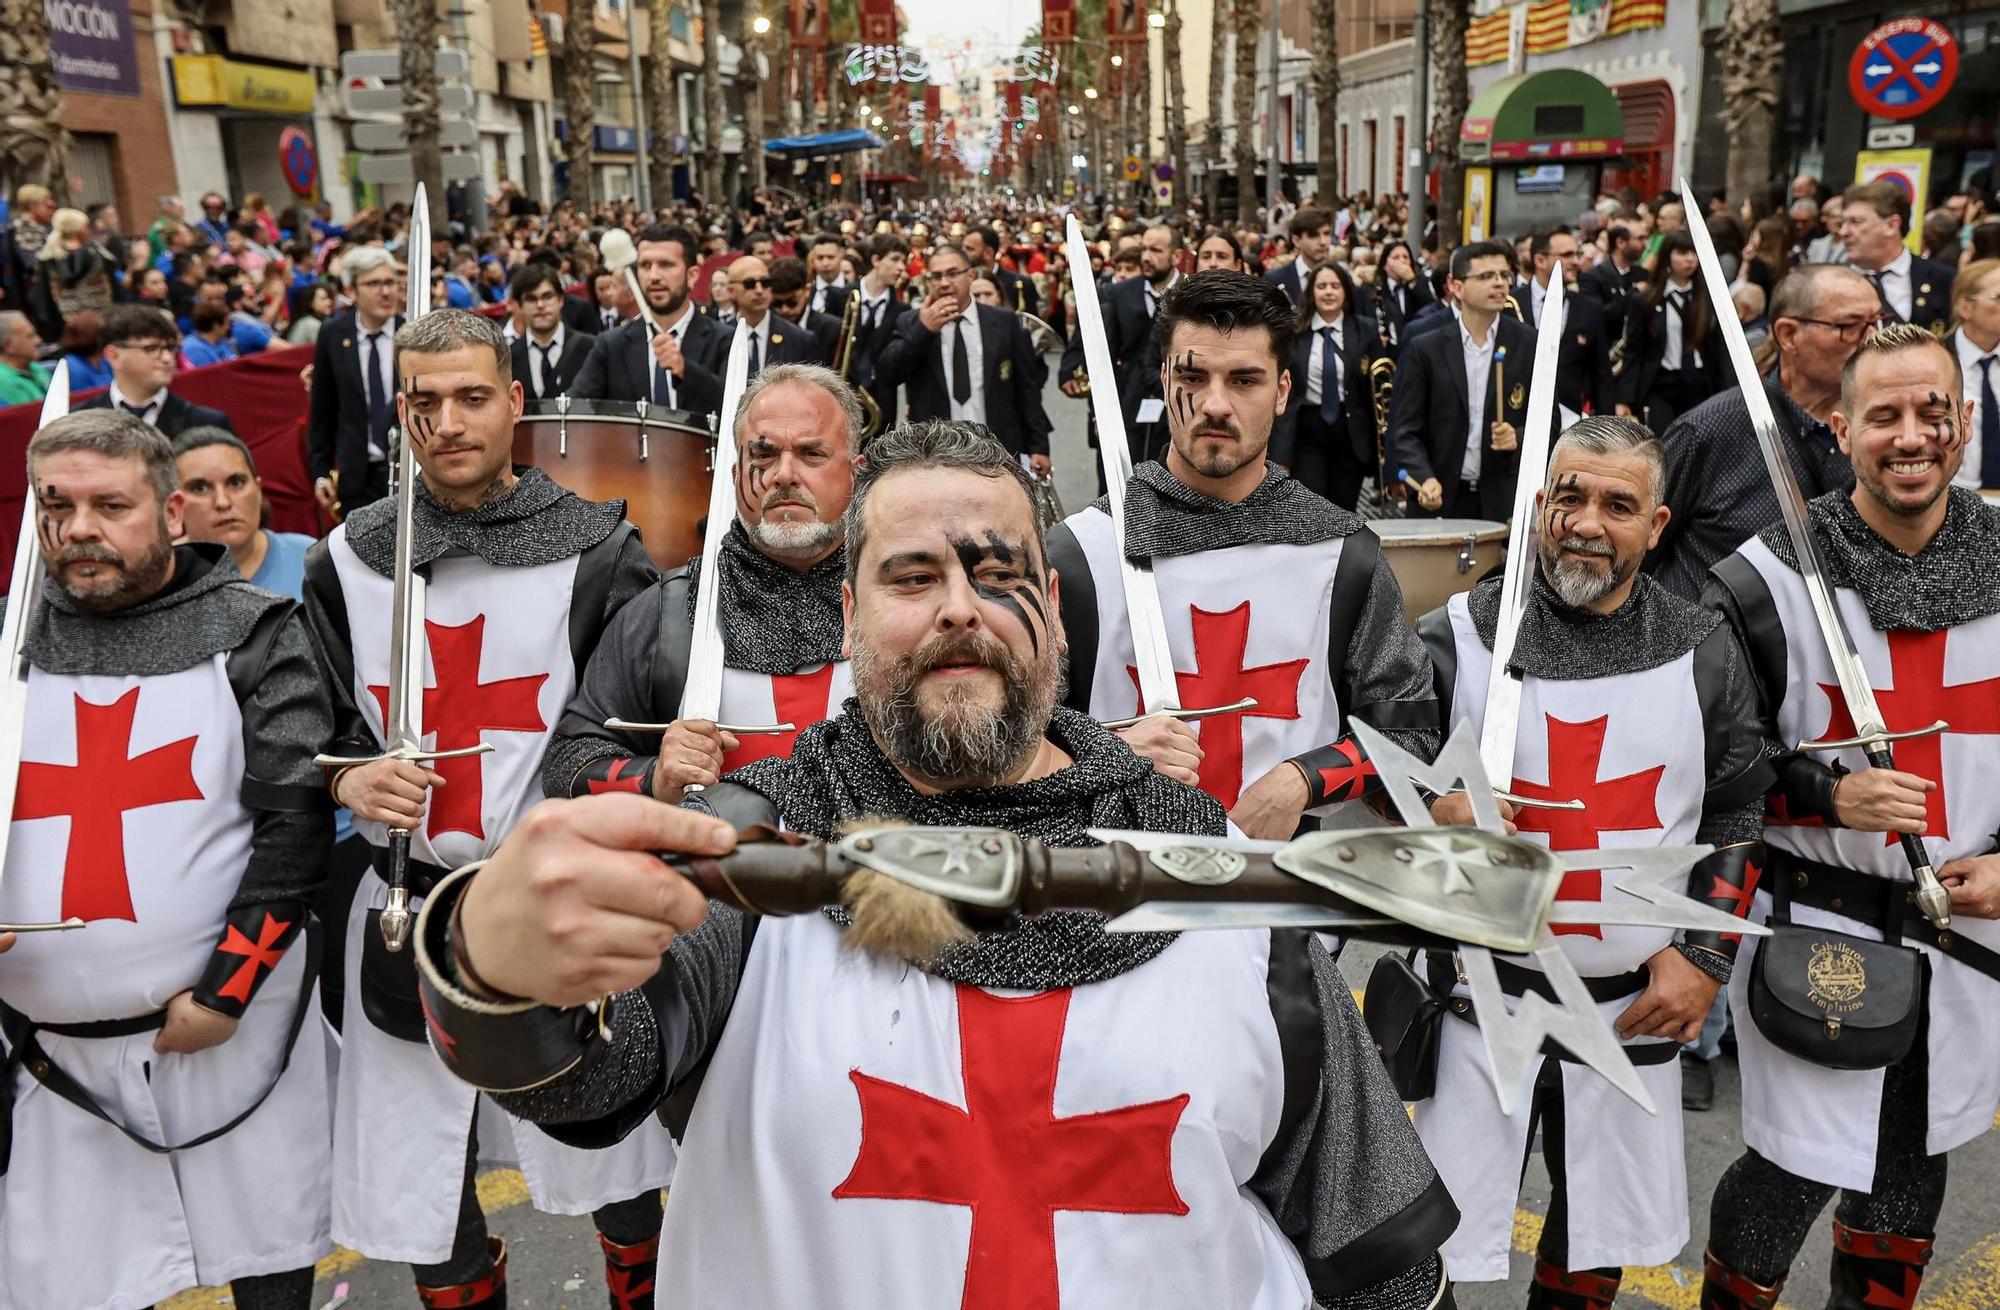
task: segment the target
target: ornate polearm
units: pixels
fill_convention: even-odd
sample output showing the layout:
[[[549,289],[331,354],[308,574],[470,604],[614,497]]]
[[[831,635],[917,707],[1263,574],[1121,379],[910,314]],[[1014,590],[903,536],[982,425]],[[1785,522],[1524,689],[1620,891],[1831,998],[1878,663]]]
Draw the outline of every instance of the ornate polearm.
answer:
[[[452,751],[425,751],[422,745],[427,639],[425,627],[425,576],[413,566],[414,507],[419,469],[407,419],[398,437],[394,472],[396,504],[388,709],[383,732],[385,747],[381,754],[357,759],[320,754],[313,762],[323,767],[341,768],[389,759],[417,763],[481,754],[494,748],[485,742]],[[389,829],[388,894],[379,924],[386,947],[393,952],[402,950],[412,925],[407,879],[412,830],[393,826]],[[430,312],[430,230],[425,187],[419,183],[413,203],[408,241],[408,320],[414,322]]]
[[[38,526],[38,494],[30,472],[12,570],[4,621],[0,623],[0,699],[0,872],[4,872],[19,779],[27,706],[29,667],[25,652],[28,623],[44,578]],[[59,363],[52,373],[37,429],[68,415],[70,387],[67,366]],[[34,924],[0,924],[0,932],[66,931],[85,927],[85,920],[72,916],[59,921]]]
[[[1091,402],[1098,429],[1098,448],[1106,485],[1106,492],[1140,695],[1140,716],[1190,717],[1181,708],[1176,670],[1151,563],[1134,562],[1128,555],[1124,500],[1133,469],[1120,401],[1087,246],[1076,216],[1067,217],[1066,250],[1072,282],[1071,292],[1089,380]],[[1227,706],[1209,707],[1199,712],[1200,716],[1256,708],[1254,697]]]
[[[1719,312],[1713,316],[1724,340],[1765,463],[1814,617],[1855,730],[1852,736],[1837,740],[1799,742],[1797,751],[1860,748],[1873,768],[1894,768],[1891,742],[1942,733],[1949,728],[1944,720],[1912,730],[1892,733],[1887,727],[1854,640],[1840,612],[1783,437],[1739,321],[1733,313]],[[1918,907],[1939,930],[1950,924],[1950,898],[1935,873],[1921,836],[1902,832],[1899,841],[1914,878]],[[1728,283],[1705,225],[1689,224],[1712,306],[1729,306]]]

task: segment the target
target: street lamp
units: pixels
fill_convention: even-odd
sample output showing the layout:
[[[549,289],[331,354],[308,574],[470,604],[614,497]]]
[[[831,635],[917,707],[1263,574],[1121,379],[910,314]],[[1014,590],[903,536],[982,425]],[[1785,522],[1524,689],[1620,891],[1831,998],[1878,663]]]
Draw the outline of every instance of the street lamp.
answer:
[[[883,118],[879,116],[874,116],[871,121],[871,125],[876,128],[881,128],[884,124]]]
[[[1076,104],[1070,104],[1067,111],[1070,115],[1075,116],[1080,115],[1082,111],[1080,106]]]
[[[1098,92],[1093,86],[1085,89],[1083,94],[1086,99],[1095,101],[1098,97]]]
[[[1148,26],[1155,29],[1163,29],[1166,25],[1166,19],[1164,14],[1156,10],[1148,14]]]
[[[756,35],[761,36],[768,34],[772,25],[769,17],[761,14],[753,20],[752,29]]]
[[[1115,68],[1122,67],[1124,61],[1122,55],[1115,54],[1110,57],[1110,65]]]

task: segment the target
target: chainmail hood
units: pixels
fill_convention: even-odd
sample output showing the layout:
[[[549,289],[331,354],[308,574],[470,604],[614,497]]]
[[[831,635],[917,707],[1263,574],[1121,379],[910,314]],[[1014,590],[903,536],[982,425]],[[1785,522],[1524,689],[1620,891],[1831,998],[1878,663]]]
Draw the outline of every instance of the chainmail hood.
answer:
[[[469,511],[452,511],[435,499],[422,479],[417,479],[414,509],[413,564],[421,568],[452,550],[463,550],[497,566],[530,567],[572,558],[609,537],[624,516],[625,501],[590,502],[556,484],[538,468],[519,468],[517,484],[500,496]],[[346,518],[346,541],[367,567],[385,577],[394,576],[395,540],[395,501],[385,498],[362,507]]]
[[[292,603],[285,598],[249,585],[241,576],[227,547],[218,544],[192,543],[175,548],[175,575],[165,591],[131,608],[103,616],[85,612],[52,580],[44,580],[26,635],[26,653],[31,664],[45,672],[64,675],[157,676],[183,671],[244,643],[260,617],[274,607]]]
[[[1863,602],[1873,627],[1879,631],[1900,630],[1936,632],[2000,612],[2000,509],[1988,505],[1970,488],[1950,486],[1944,522],[1934,537],[1915,555],[1906,554],[1876,533],[1861,516],[1848,492],[1832,492],[1808,502],[1808,519],[1815,530],[1832,585],[1855,592]],[[1760,538],[1787,567],[1798,569],[1792,542],[1781,521],[1760,533]]]
[[[1092,845],[1087,828],[1110,827],[1218,835],[1226,829],[1221,808],[1211,797],[1162,776],[1095,720],[1057,706],[1046,735],[1075,761],[1049,776],[1018,784],[971,788],[927,797],[917,792],[880,751],[855,700],[850,697],[839,716],[800,732],[789,759],[769,758],[736,771],[727,779],[761,793],[776,805],[787,827],[810,836],[830,839],[855,820],[877,816],[924,825],[998,827],[1057,846]],[[1155,957],[1173,941],[1175,934],[1109,934],[1097,913],[1060,910],[979,932],[974,940],[947,946],[926,970],[948,981],[991,987],[1042,989],[1078,985],[1118,976]],[[827,913],[843,926],[848,920],[844,908]]]
[[[733,521],[718,555],[719,617],[727,668],[781,677],[842,659],[844,631],[841,591],[844,574],[844,547],[801,573],[755,549],[740,519]],[[687,562],[689,619],[694,617],[702,559],[698,555]]]
[[[1138,465],[1127,485],[1124,507],[1128,557],[1139,562],[1249,544],[1310,545],[1353,534],[1364,526],[1362,519],[1317,495],[1275,465],[1268,465],[1265,480],[1243,501],[1230,504],[1185,486],[1156,460]],[[1108,498],[1099,498],[1094,507],[1108,514]]]
[[[1523,674],[1549,681],[1572,681],[1628,674],[1659,667],[1693,650],[1723,621],[1719,615],[1669,593],[1645,574],[1636,575],[1631,595],[1616,610],[1606,615],[1570,606],[1558,596],[1537,567],[1522,610],[1512,662]],[[1468,609],[1481,642],[1491,652],[1495,641],[1502,580],[1496,576],[1477,583],[1467,597]]]

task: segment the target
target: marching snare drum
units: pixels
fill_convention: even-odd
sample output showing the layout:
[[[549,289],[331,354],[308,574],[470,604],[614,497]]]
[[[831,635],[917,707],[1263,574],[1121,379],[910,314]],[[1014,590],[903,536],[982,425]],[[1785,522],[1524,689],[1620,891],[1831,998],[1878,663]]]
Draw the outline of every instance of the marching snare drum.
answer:
[[[1483,519],[1379,519],[1368,524],[1382,540],[1388,561],[1402,591],[1405,611],[1411,622],[1448,601],[1455,594],[1468,590],[1503,560],[1508,526]]]
[[[625,499],[628,519],[639,529],[650,556],[663,571],[676,568],[702,549],[698,525],[707,512],[714,460],[714,436],[707,417],[645,403],[561,398],[529,402],[514,431],[513,460],[540,468],[557,483],[590,501]]]

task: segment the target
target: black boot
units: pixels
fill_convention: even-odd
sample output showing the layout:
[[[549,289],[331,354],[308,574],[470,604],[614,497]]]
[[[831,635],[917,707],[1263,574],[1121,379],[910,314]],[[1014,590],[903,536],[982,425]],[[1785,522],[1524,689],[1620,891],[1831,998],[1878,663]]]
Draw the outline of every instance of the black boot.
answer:
[[[1782,1277],[1770,1286],[1764,1286],[1724,1264],[1711,1252],[1705,1254],[1704,1275],[1699,1302],[1700,1310],[1774,1310],[1785,1281]]]
[[[1683,1109],[1687,1111],[1707,1111],[1713,1107],[1715,1087],[1714,1062],[1683,1053],[1680,1060],[1683,1087],[1681,1095]]]
[[[605,1255],[605,1270],[611,1310],[655,1310],[655,1280],[660,1240],[657,1236],[640,1243],[618,1244],[601,1233],[597,1235]]]
[[[1836,1220],[1833,1226],[1834,1243],[1829,1274],[1830,1292],[1826,1310],[1912,1310],[1924,1271],[1933,1254],[1934,1240],[1855,1230]]]
[[[419,1299],[425,1310],[506,1310],[506,1244],[503,1238],[495,1235],[488,1238],[488,1248],[492,1258],[492,1268],[487,1275],[463,1283],[447,1286],[416,1285]]]
[[[1526,1306],[1528,1310],[1608,1310],[1616,1296],[1622,1279],[1622,1269],[1572,1271],[1561,1268],[1537,1257]]]

